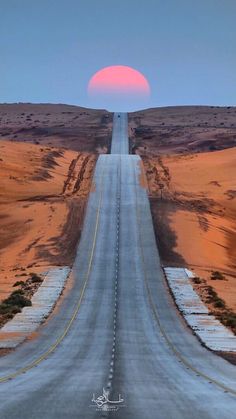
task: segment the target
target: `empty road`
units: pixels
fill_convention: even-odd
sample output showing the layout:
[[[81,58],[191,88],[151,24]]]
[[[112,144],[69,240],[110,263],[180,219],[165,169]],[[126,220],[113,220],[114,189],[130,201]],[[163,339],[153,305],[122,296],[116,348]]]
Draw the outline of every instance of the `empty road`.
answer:
[[[129,154],[128,128],[128,118],[127,113],[114,113],[113,122],[112,142],[111,147],[111,154],[125,154],[125,155]]]
[[[215,418],[234,419],[236,410],[236,378],[235,367],[203,348],[179,315],[165,283],[156,246],[144,175],[140,158],[128,155],[127,114],[115,114],[111,155],[99,156],[94,177],[94,186],[90,194],[83,231],[74,265],[72,284],[66,292],[59,306],[48,322],[40,328],[38,335],[30,341],[21,345],[16,351],[0,359],[0,419],[82,418],[163,419]],[[122,402],[116,404],[117,410],[101,410],[94,401],[103,393],[103,387],[110,401],[117,400],[120,393]],[[104,402],[104,408],[113,405]]]

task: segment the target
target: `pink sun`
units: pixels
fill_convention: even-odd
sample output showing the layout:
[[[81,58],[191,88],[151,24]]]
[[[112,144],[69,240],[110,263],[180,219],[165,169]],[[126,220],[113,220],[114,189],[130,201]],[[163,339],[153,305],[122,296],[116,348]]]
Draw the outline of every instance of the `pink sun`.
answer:
[[[150,96],[150,87],[148,82],[144,75],[138,71],[130,67],[126,66],[110,66],[102,69],[94,74],[90,80],[88,86],[88,91],[90,95],[101,93],[119,93],[138,94],[146,96]]]
[[[88,94],[90,99],[99,104],[99,100],[103,104],[109,106],[110,103],[114,104],[125,104],[128,106],[135,103],[140,104],[140,105],[148,100],[150,96],[150,87],[148,82],[144,75],[138,71],[128,66],[116,65],[118,66],[112,66],[106,67],[100,70],[93,75],[88,84]]]

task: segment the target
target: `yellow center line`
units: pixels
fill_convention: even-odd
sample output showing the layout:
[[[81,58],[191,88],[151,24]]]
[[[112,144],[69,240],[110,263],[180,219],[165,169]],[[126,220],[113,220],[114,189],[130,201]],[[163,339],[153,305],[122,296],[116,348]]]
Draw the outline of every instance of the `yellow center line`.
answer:
[[[145,261],[141,235],[140,228],[141,223],[140,214],[138,206],[138,202],[137,183],[137,176],[135,176],[135,182],[136,204],[136,214],[138,223],[139,237],[141,253],[141,256],[143,264],[144,276],[145,285],[147,292],[149,303],[151,307],[155,320],[162,334],[168,345],[177,358],[188,368],[198,375],[205,379],[209,382],[213,383],[217,386],[225,391],[230,393],[236,397],[236,390],[233,389],[225,385],[219,381],[210,377],[206,374],[200,371],[185,359],[182,355],[176,348],[168,336],[164,328],[161,323],[159,313],[154,304],[150,288],[148,282]],[[136,170],[136,166],[134,167],[135,175],[137,174]]]
[[[50,346],[48,350],[39,357],[32,362],[13,373],[5,376],[0,377],[0,383],[5,382],[18,376],[23,373],[28,371],[39,364],[49,356],[59,345],[63,340],[69,331],[79,311],[89,278],[95,249],[98,229],[100,216],[101,207],[103,191],[103,183],[104,173],[105,167],[104,166],[101,175],[100,190],[98,206],[96,216],[96,221],[93,240],[89,261],[84,283],[82,288],[78,302],[74,311],[71,318],[67,324],[62,334],[58,338],[55,343]]]

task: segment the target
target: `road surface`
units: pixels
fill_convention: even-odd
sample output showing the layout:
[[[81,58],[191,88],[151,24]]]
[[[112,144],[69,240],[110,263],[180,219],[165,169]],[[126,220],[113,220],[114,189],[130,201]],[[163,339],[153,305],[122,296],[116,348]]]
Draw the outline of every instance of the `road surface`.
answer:
[[[82,236],[73,270],[74,278],[71,289],[66,292],[60,306],[35,338],[23,344],[14,352],[0,359],[0,419],[43,419],[81,418],[164,419],[215,418],[234,419],[236,410],[236,380],[235,367],[203,348],[179,315],[166,287],[155,242],[148,198],[140,158],[123,154],[101,155],[97,163],[94,179],[94,188],[90,195]],[[104,403],[103,408],[115,406],[115,411],[98,409],[94,401],[104,392],[110,400],[118,400],[119,394],[124,401],[115,405]],[[115,120],[113,141],[119,141],[120,136],[124,138],[125,125]],[[113,151],[119,146],[114,144]]]
[[[114,113],[113,122],[112,142],[111,147],[111,154],[129,154],[129,150],[128,131],[128,118],[127,113]]]

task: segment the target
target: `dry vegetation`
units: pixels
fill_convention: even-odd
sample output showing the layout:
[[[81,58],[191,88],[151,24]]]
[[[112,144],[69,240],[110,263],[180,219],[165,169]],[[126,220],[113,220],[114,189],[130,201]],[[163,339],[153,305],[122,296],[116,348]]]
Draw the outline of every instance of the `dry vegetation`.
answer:
[[[43,280],[41,276],[35,273],[29,273],[27,276],[26,272],[18,275],[20,277],[27,277],[27,279],[23,279],[16,281],[13,285],[16,289],[0,303],[0,326],[3,326],[6,322],[14,317],[14,315],[22,311],[23,307],[30,306],[32,305],[31,298],[37,290],[41,284]]]
[[[83,152],[89,152],[106,153],[110,148],[112,124],[112,115],[104,110],[95,110],[83,108],[77,106],[63,105],[37,104],[17,104],[3,105],[0,105],[0,139],[10,140],[59,147],[64,147],[68,149]]]
[[[130,125],[130,134],[132,141],[133,152],[151,157],[163,154],[193,153],[219,150],[231,147],[236,146],[236,107],[216,107],[194,106],[188,106],[186,107],[177,107],[157,108],[133,113],[129,115]]]

